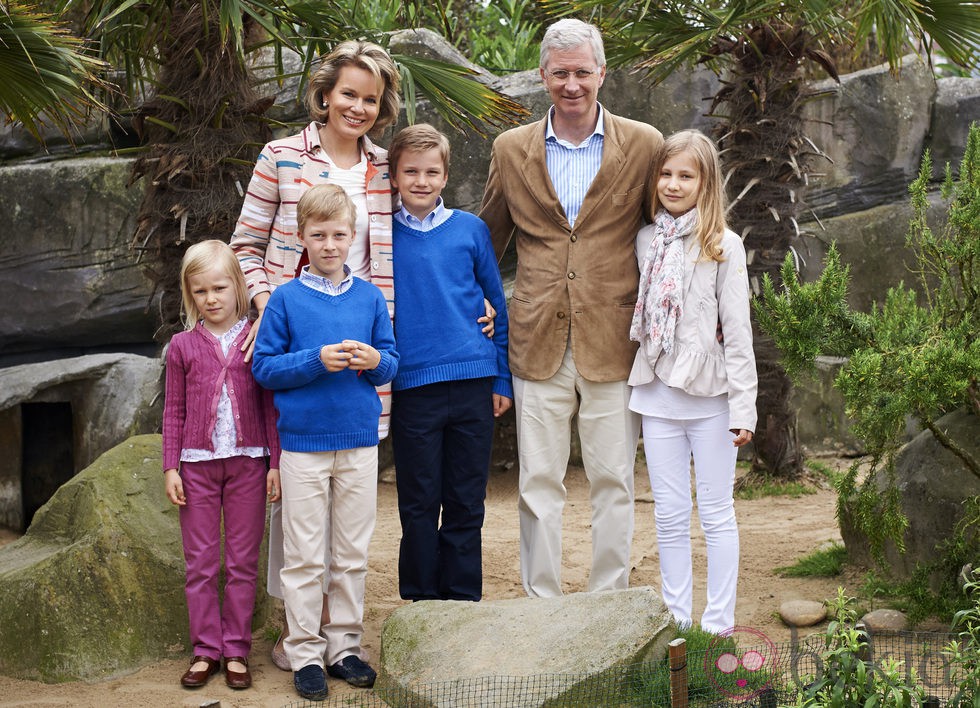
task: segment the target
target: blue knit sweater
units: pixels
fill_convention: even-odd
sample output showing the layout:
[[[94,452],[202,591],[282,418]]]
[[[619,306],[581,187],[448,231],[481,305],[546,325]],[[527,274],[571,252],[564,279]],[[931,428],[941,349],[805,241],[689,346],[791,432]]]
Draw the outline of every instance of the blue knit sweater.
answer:
[[[260,385],[274,391],[275,406],[279,414],[277,426],[282,449],[294,452],[322,452],[378,445],[378,426],[381,404],[375,387],[392,381],[398,366],[398,354],[395,350],[393,333],[384,297],[377,287],[355,277],[350,290],[335,296],[319,292],[297,280],[289,281],[274,291],[265,308],[254,351],[253,375]],[[320,348],[325,345],[338,343],[345,339],[355,340],[372,345],[382,355],[377,369],[360,372],[348,369],[329,373],[320,359]]]
[[[393,224],[393,258],[395,297],[398,304],[395,320],[395,329],[400,359],[398,373],[391,387],[396,391],[438,382],[495,376],[493,392],[514,398],[507,358],[507,320],[506,301],[487,226],[477,216],[455,209],[449,219],[429,231],[417,231],[397,221]],[[482,325],[476,320],[484,314],[484,296],[497,311],[494,338],[489,340],[481,331]]]

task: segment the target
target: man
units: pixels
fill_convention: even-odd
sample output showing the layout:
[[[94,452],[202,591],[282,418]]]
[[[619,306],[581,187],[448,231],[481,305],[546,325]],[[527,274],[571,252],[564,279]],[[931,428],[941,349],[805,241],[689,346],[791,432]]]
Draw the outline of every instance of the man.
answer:
[[[576,414],[585,470],[590,483],[593,555],[589,590],[625,589],[628,585],[633,524],[633,469],[639,426],[628,408],[629,390],[626,382],[637,346],[628,340],[638,283],[634,238],[644,221],[652,221],[651,204],[657,179],[650,172],[663,136],[652,126],[614,116],[596,101],[606,73],[603,43],[597,27],[567,18],[548,27],[541,45],[540,74],[554,104],[545,119],[507,131],[494,140],[488,179],[480,216],[489,226],[498,259],[515,236],[518,266],[510,313],[510,364],[514,381],[520,469],[519,496],[522,582],[530,597],[561,596],[561,528],[571,420]]]

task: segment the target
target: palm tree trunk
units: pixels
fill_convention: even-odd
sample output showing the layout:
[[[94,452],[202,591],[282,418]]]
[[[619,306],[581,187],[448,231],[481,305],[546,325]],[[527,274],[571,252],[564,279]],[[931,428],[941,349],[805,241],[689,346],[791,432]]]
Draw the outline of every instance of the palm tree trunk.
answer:
[[[779,284],[781,265],[796,235],[808,153],[803,132],[802,110],[806,92],[799,61],[805,39],[804,33],[790,27],[769,26],[758,27],[747,35],[752,39],[733,52],[735,60],[730,78],[715,97],[715,104],[727,108],[726,124],[719,128],[719,141],[732,204],[728,216],[731,227],[742,235],[748,258],[748,274],[754,294],[758,295],[764,272]],[[757,406],[759,417],[754,439],[753,470],[783,477],[794,477],[802,472],[802,458],[796,430],[796,415],[790,406],[791,382],[780,364],[775,344],[754,326],[754,346],[759,379]]]
[[[212,238],[228,241],[241,208],[241,191],[247,186],[257,149],[268,139],[268,126],[254,118],[266,110],[272,101],[257,101],[241,53],[235,50],[233,37],[220,38],[218,0],[174,2],[168,40],[162,47],[160,82],[156,96],[141,106],[135,123],[148,149],[134,164],[133,181],[145,176],[145,192],[138,216],[134,245],[139,250],[144,269],[154,285],[161,325],[156,338],[165,342],[180,328],[179,268],[184,251],[193,243]]]

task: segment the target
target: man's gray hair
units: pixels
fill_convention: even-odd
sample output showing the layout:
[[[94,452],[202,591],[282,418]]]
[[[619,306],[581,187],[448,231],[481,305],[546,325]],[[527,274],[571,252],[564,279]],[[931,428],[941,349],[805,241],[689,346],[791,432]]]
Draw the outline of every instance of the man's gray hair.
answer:
[[[590,44],[598,67],[602,67],[606,65],[603,41],[598,28],[593,25],[577,19],[567,18],[559,20],[548,27],[541,42],[540,51],[540,65],[542,69],[546,67],[551,51],[566,51],[575,49],[586,43]]]

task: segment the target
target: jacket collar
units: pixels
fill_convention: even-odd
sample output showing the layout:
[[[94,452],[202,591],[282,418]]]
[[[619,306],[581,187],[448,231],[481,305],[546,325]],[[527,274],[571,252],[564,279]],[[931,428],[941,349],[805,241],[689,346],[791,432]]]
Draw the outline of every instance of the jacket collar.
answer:
[[[308,153],[314,153],[322,150],[319,135],[319,127],[323,124],[313,121],[302,132],[304,151]],[[361,139],[361,150],[367,155],[369,162],[376,163],[379,157],[378,148],[370,139],[366,134]]]
[[[531,127],[524,146],[525,159],[521,173],[528,192],[559,227],[568,231],[572,230],[562,208],[548,173],[545,155],[545,143],[548,121],[546,116]],[[603,154],[599,170],[585,196],[576,221],[576,228],[587,222],[589,216],[599,204],[608,203],[609,193],[615,186],[626,163],[626,155],[623,144],[623,137],[618,118],[607,110],[603,109],[603,127],[604,131]],[[545,192],[540,189],[540,185],[545,185]]]

